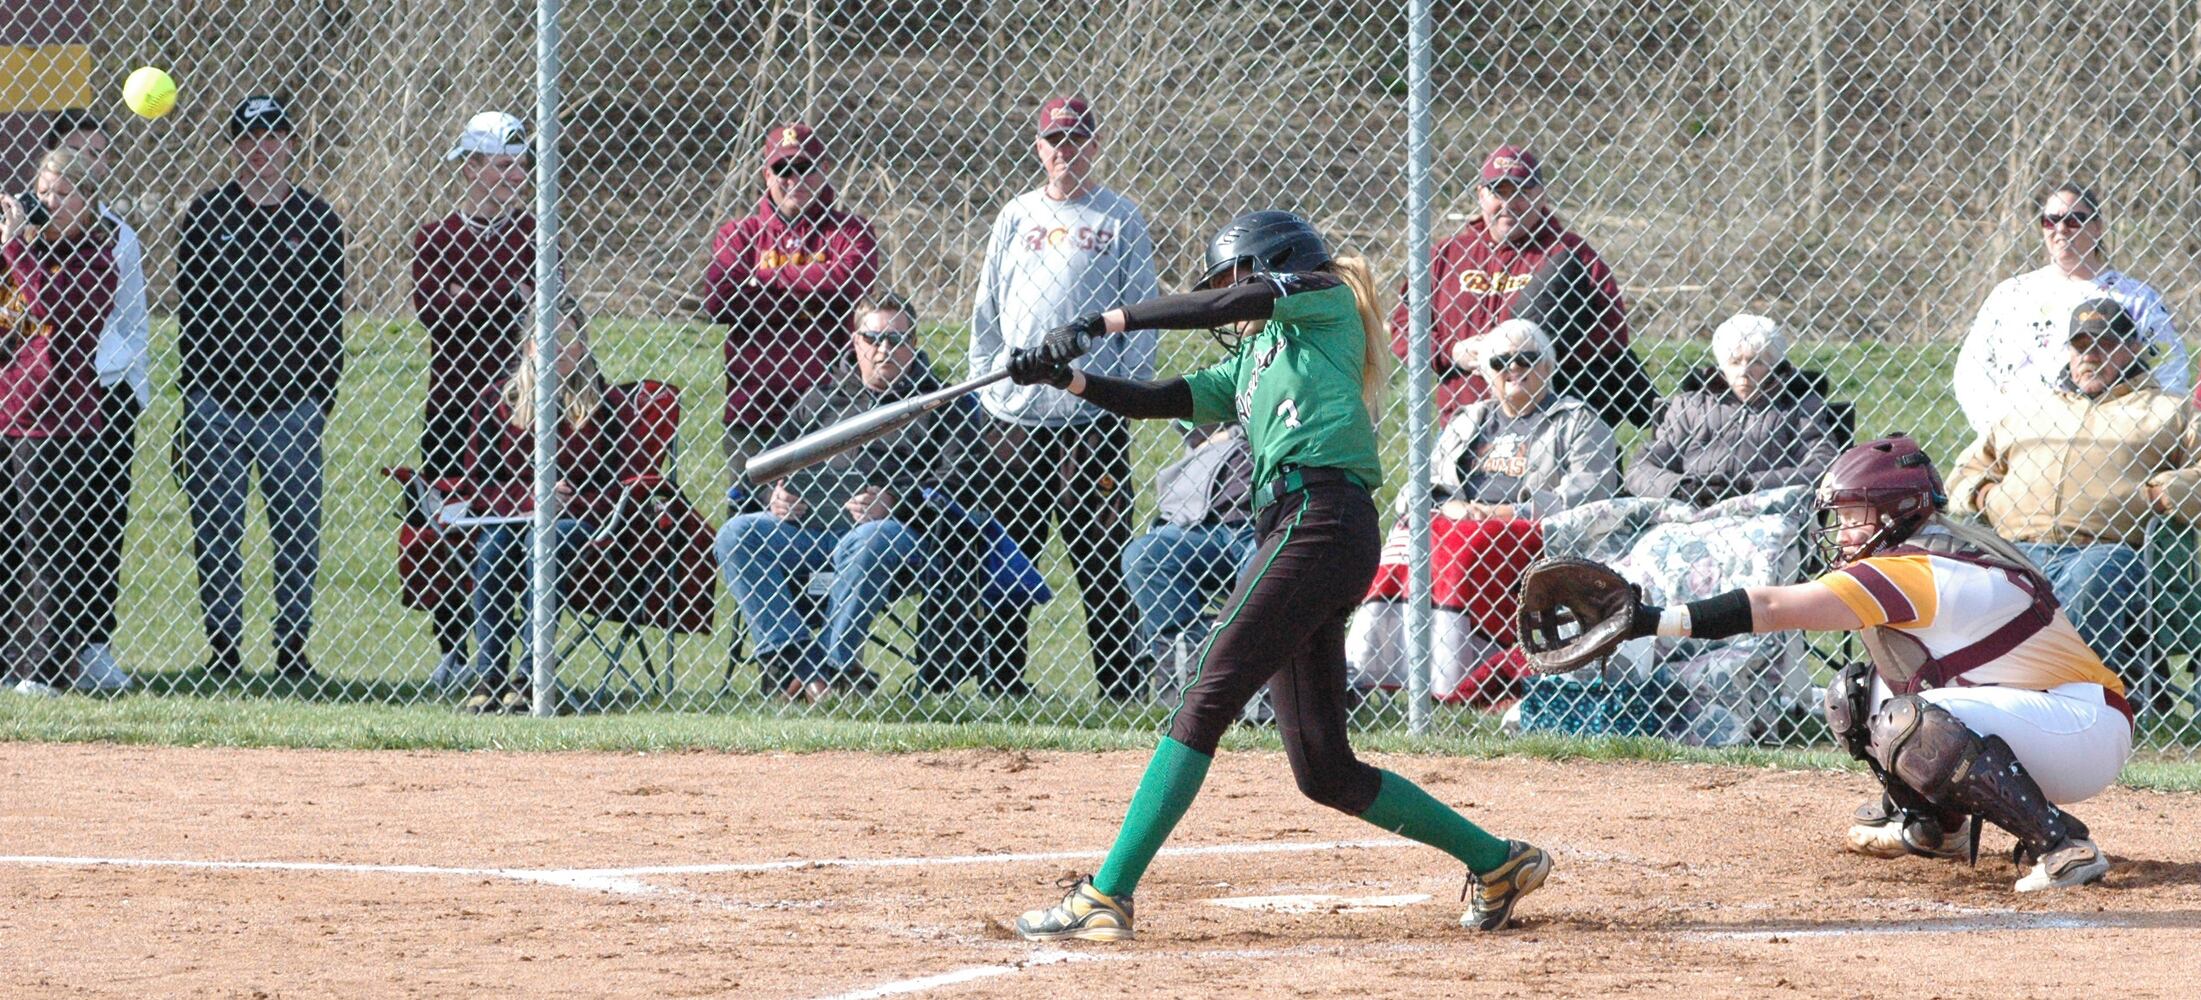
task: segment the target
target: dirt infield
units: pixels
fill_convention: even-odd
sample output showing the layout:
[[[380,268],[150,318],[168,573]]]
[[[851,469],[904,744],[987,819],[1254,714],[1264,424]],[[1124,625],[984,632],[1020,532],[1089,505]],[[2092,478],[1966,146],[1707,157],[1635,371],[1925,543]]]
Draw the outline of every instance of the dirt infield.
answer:
[[[1280,754],[1229,754],[1140,892],[1140,939],[1133,944],[1032,947],[1005,930],[1016,910],[1050,900],[1057,876],[1096,867],[1145,756],[978,752],[903,756],[361,753],[1,745],[0,996],[549,996],[936,997],[1089,996],[1954,997],[2194,996],[2201,973],[2201,799],[2118,790],[2079,809],[2117,862],[2103,887],[2018,897],[2008,862],[1867,861],[1835,850],[1842,821],[1868,788],[1864,776],[1685,766],[1382,758],[1495,830],[1555,848],[1554,881],[1523,905],[1519,930],[1477,937],[1456,928],[1461,869],[1444,857],[1298,799]],[[1315,897],[1266,905],[1252,897]]]

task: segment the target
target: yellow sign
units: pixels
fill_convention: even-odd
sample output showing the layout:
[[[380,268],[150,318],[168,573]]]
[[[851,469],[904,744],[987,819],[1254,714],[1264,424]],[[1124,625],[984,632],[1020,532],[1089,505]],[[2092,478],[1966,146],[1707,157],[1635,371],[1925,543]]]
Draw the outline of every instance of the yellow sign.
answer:
[[[45,46],[0,46],[0,112],[33,112],[92,106],[94,102],[91,75],[93,60],[88,47],[83,45],[49,45]]]

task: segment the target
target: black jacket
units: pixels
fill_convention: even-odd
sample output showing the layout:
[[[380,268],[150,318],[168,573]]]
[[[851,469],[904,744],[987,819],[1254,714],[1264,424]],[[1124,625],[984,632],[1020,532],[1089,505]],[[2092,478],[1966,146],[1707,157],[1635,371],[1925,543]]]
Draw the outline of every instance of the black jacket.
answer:
[[[896,498],[894,517],[922,533],[926,516],[920,508],[924,488],[940,489],[958,497],[969,478],[967,443],[975,439],[968,396],[919,418],[913,425],[794,473],[784,485],[812,507],[809,523],[835,531],[850,527],[842,506],[847,499],[865,487],[884,487]],[[884,405],[942,387],[925,356],[920,352],[897,382],[881,393],[864,385],[853,362],[840,362],[826,380],[805,393],[789,412],[774,441],[776,445]]]
[[[248,202],[234,181],[196,197],[184,216],[177,252],[180,382],[185,390],[204,392],[225,408],[254,414],[286,409],[309,399],[331,404],[344,363],[345,235],[341,219],[327,202],[296,186],[287,200],[271,208]]]

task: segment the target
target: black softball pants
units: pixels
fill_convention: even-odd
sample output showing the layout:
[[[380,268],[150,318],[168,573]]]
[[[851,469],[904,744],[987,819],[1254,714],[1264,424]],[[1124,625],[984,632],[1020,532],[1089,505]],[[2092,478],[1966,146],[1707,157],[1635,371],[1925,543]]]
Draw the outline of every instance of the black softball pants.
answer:
[[[1356,758],[1347,738],[1345,634],[1350,613],[1364,597],[1377,566],[1381,543],[1380,519],[1368,491],[1347,483],[1326,483],[1292,493],[1263,509],[1257,517],[1258,550],[1230,596],[1202,654],[1184,704],[1170,720],[1169,737],[1211,757],[1223,733],[1264,683],[1269,683],[1276,723],[1300,791],[1314,801],[1356,816],[1372,804],[1381,785],[1380,771]]]

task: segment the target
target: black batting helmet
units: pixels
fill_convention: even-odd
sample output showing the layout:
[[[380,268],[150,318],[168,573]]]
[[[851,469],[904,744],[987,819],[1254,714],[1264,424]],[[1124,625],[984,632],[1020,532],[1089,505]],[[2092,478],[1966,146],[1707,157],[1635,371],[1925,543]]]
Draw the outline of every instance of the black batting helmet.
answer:
[[[1206,250],[1206,269],[1198,287],[1206,288],[1238,266],[1247,266],[1259,271],[1293,273],[1313,270],[1333,260],[1327,243],[1313,225],[1299,215],[1282,210],[1262,210],[1243,214],[1234,219],[1211,239]]]

